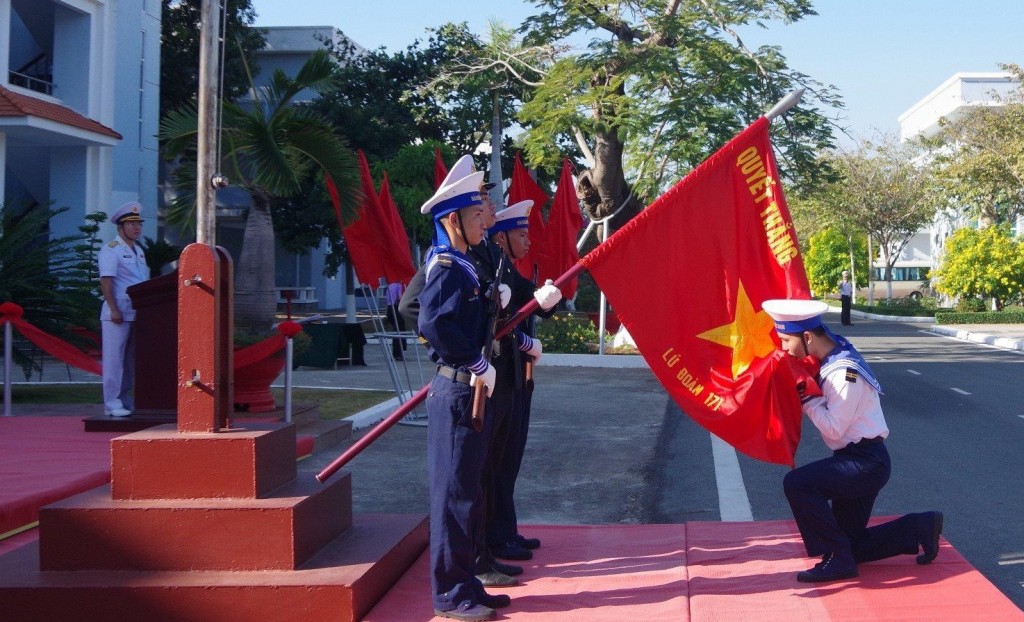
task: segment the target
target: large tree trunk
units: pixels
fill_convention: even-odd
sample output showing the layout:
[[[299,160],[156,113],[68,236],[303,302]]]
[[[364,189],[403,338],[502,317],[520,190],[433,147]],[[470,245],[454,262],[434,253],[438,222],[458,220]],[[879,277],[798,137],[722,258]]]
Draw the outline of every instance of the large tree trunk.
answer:
[[[624,145],[615,133],[600,133],[595,136],[594,157],[594,167],[580,173],[577,185],[577,192],[582,203],[591,219],[599,220],[615,214],[610,223],[611,231],[616,230],[635,216],[644,208],[643,204],[635,197],[630,197],[630,188],[625,179],[622,164]]]
[[[269,196],[264,191],[256,190],[251,193],[251,204],[245,224],[242,248],[236,269],[235,290],[235,325],[238,330],[253,333],[265,332],[269,329],[275,317],[276,306],[275,283],[275,255],[274,236]]]

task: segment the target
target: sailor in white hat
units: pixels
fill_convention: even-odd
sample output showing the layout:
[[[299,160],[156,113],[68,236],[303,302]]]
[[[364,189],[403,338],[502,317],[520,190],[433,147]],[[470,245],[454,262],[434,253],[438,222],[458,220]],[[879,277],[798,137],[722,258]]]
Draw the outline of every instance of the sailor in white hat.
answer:
[[[514,499],[514,489],[526,444],[533,384],[526,374],[526,353],[535,364],[542,355],[541,342],[530,334],[524,324],[511,335],[509,347],[502,348],[502,358],[496,361],[500,388],[491,401],[496,420],[504,423],[494,435],[484,488],[490,486],[492,490],[486,525],[487,547],[494,557],[510,560],[527,560],[532,558],[532,550],[540,546],[540,539],[519,535]],[[523,200],[497,212],[495,224],[487,230],[492,243],[512,261],[523,259],[530,247],[529,217],[534,204],[533,200]],[[517,309],[534,297],[542,308],[534,313],[540,317],[550,317],[563,294],[550,281],[539,289],[510,265],[511,261],[507,261],[503,282],[511,283],[511,303],[507,309]]]
[[[817,380],[823,396],[803,398],[802,410],[820,432],[825,443],[833,452],[832,456],[794,469],[784,477],[784,489],[809,556],[821,556],[822,561],[809,570],[798,573],[797,580],[803,582],[824,582],[852,578],[858,575],[857,564],[904,554],[917,554],[918,564],[928,564],[936,557],[943,520],[941,511],[909,514],[884,524],[867,527],[875,499],[890,477],[891,465],[885,442],[889,433],[880,404],[881,388],[868,364],[848,340],[833,333],[821,320],[828,306],[825,302],[804,300],[766,300],[761,307],[773,318],[784,351],[797,358],[812,357],[821,364]]]
[[[428,419],[428,476],[430,492],[430,558],[433,607],[436,615],[464,620],[493,620],[494,608],[509,605],[508,596],[487,594],[476,577],[477,538],[484,502],[481,475],[487,452],[487,429],[476,431],[472,424],[473,387],[480,378],[490,395],[495,388],[496,373],[482,354],[486,333],[486,301],[476,267],[465,254],[470,246],[480,243],[484,234],[483,207],[479,191],[484,173],[468,173],[457,163],[435,193],[421,208],[422,214],[430,214],[435,226],[434,244],[426,255],[424,288],[419,293],[418,330],[427,343],[429,356],[438,366],[426,400]]]
[[[149,273],[143,249],[136,243],[142,232],[142,206],[135,201],[120,206],[113,214],[111,220],[117,227],[117,238],[100,248],[97,259],[103,303],[101,314],[103,389],[105,411],[108,416],[122,417],[130,415],[132,410],[135,363],[135,334],[134,327],[135,311],[127,291],[129,287],[148,279]]]

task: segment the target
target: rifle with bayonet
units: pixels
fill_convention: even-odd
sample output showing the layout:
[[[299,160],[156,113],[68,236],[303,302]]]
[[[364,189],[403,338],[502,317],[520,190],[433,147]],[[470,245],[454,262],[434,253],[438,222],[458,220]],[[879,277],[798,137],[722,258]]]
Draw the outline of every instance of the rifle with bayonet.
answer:
[[[490,366],[501,307],[500,294],[500,286],[505,264],[505,257],[503,253],[500,259],[495,277],[487,296],[492,305],[492,314],[488,321],[487,326],[486,338],[484,343],[483,354],[485,360]],[[487,396],[487,390],[482,379],[477,378],[474,388],[471,422],[474,430],[478,432],[483,430],[485,407],[485,400]]]
[[[534,362],[532,357],[529,357],[525,364],[524,382],[527,388],[532,390],[533,372]],[[527,333],[531,338],[535,337],[536,314],[531,314],[527,321],[528,323]],[[539,277],[539,266],[535,262],[533,270],[532,284],[535,292]]]

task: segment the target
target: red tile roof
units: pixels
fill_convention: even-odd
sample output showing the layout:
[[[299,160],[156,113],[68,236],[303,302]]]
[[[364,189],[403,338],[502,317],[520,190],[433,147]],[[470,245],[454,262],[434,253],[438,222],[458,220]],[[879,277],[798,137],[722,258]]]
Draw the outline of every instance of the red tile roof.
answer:
[[[123,138],[119,133],[64,106],[12,91],[0,85],[0,117],[38,117],[73,127],[93,132],[118,139]]]

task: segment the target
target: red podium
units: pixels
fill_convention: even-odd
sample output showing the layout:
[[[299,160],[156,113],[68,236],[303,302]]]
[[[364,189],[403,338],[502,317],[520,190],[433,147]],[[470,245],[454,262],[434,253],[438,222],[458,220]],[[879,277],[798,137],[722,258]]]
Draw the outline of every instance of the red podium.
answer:
[[[182,620],[359,620],[411,565],[425,547],[428,539],[425,515],[352,516],[350,472],[320,486],[312,474],[298,475],[295,459],[295,429],[293,424],[231,426],[231,263],[225,251],[193,243],[182,254],[178,276],[176,365],[177,425],[163,425],[112,439],[112,483],[42,508],[40,512],[39,540],[0,558],[0,600],[9,619],[111,619]]]

